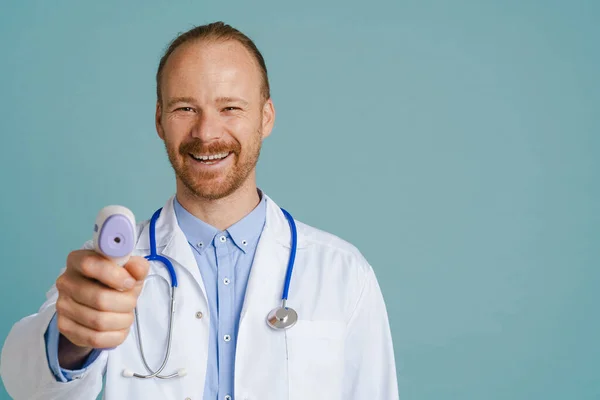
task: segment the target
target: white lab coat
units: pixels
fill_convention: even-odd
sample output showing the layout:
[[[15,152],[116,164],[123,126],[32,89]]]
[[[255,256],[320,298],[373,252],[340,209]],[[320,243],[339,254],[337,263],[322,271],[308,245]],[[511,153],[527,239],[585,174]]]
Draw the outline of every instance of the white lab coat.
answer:
[[[299,322],[287,331],[275,331],[266,324],[267,313],[280,304],[290,247],[290,232],[288,222],[276,204],[267,196],[267,214],[265,227],[258,245],[240,318],[235,367],[234,400],[398,400],[397,380],[392,341],[385,304],[372,268],[355,247],[335,236],[298,222],[298,247],[288,303],[298,312]],[[202,400],[205,382],[210,316],[203,282],[191,249],[176,220],[172,196],[166,204],[156,225],[157,251],[172,260],[179,279],[171,356],[163,375],[186,367],[188,376],[167,380],[126,378],[121,375],[125,367],[139,373],[147,373],[139,355],[135,325],[124,343],[115,349],[103,352],[82,377],[67,383],[57,382],[47,365],[44,334],[55,311],[56,288],[52,287],[38,313],[24,318],[13,326],[3,346],[0,371],[8,393],[16,400],[52,399],[93,400],[100,393],[104,373],[106,377],[105,396],[106,400],[121,399]],[[156,368],[161,363],[166,341],[169,299],[167,283],[150,278],[146,282],[138,304],[144,348],[150,365]],[[148,220],[138,225],[138,240],[134,255],[149,255]],[[168,276],[162,264],[151,262],[150,274]],[[91,249],[91,241],[84,246]]]

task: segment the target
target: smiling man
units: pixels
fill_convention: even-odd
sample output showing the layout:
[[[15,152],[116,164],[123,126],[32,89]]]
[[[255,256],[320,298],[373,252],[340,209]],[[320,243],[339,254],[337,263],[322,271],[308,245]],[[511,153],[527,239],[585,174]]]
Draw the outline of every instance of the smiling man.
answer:
[[[338,237],[296,221],[256,186],[256,167],[263,140],[272,132],[275,116],[265,63],[254,43],[238,30],[220,22],[194,28],[175,39],[160,61],[157,74],[156,126],[176,175],[176,192],[163,207],[153,229],[147,220],[137,226],[135,251],[123,268],[92,251],[92,243],[68,254],[66,265],[39,311],[14,324],[2,351],[2,377],[9,393],[16,399],[95,399],[106,377],[105,399],[300,400],[395,400],[398,396],[393,347],[385,304],[373,269],[356,248]],[[169,293],[159,278],[169,279],[163,264],[142,258],[154,247],[173,264],[178,280],[169,353]],[[288,307],[279,309],[283,290],[289,287]]]
[[[158,98],[156,116],[156,123],[159,136],[164,140],[169,157],[177,176],[178,200],[195,209],[196,198],[202,199],[201,204],[209,203],[220,204],[216,200],[228,198],[246,198],[245,208],[236,210],[238,219],[255,206],[258,199],[255,181],[255,169],[263,139],[271,133],[275,116],[275,111],[270,97],[266,70],[262,57],[248,39],[232,40],[215,36],[200,40],[185,40],[194,35],[193,31],[177,39],[160,64],[157,76]],[[205,213],[204,207],[200,206],[198,212]],[[222,211],[214,214],[222,216]]]

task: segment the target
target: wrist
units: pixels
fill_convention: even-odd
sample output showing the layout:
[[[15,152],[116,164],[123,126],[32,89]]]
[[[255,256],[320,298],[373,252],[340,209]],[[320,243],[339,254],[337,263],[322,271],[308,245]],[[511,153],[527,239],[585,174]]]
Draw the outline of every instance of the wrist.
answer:
[[[76,370],[81,368],[87,358],[94,348],[89,347],[81,347],[74,344],[70,341],[64,335],[60,334],[59,338],[58,355],[59,364],[61,368],[69,370]]]

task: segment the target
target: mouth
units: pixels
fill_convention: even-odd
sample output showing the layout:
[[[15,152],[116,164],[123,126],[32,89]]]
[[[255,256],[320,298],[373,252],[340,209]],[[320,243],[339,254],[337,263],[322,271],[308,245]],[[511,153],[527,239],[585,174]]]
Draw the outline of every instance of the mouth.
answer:
[[[189,153],[190,157],[201,164],[206,165],[212,165],[220,163],[227,159],[233,152],[222,152],[220,153],[203,155],[201,154],[195,154]]]

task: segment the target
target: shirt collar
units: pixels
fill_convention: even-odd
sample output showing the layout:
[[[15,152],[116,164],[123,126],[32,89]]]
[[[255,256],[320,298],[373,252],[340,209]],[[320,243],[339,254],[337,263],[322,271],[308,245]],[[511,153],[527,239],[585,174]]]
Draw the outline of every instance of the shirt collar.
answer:
[[[261,199],[258,205],[247,215],[226,230],[236,246],[245,253],[250,249],[256,246],[264,226],[266,218],[266,197],[259,189],[259,194]],[[175,196],[173,201],[174,209],[178,224],[189,242],[200,254],[211,245],[216,235],[220,233],[218,229],[196,217],[190,213],[180,204]]]

